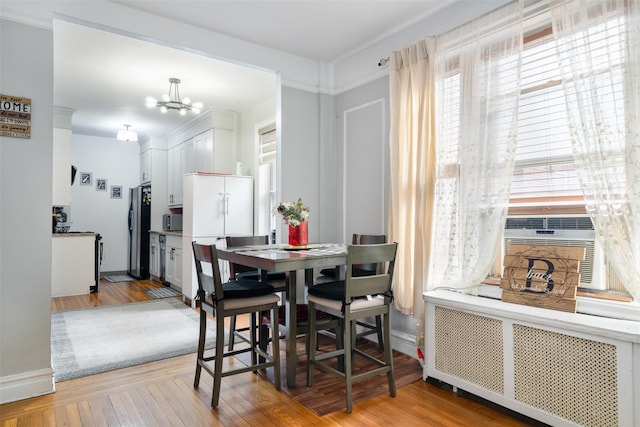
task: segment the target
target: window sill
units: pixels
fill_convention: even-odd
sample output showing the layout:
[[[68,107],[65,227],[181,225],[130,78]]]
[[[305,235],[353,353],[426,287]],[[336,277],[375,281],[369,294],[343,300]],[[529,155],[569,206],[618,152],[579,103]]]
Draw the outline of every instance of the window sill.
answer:
[[[636,321],[640,322],[640,305],[635,302],[624,302],[577,296],[577,313],[616,319]],[[482,284],[478,288],[478,296],[501,300],[502,290],[499,286]]]

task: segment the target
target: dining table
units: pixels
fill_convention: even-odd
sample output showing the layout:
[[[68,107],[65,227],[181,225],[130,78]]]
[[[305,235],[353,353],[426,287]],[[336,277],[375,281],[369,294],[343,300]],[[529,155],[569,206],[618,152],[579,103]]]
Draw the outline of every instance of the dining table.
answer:
[[[286,379],[288,387],[295,387],[295,379],[297,358],[296,341],[298,291],[297,286],[297,271],[304,271],[305,286],[312,286],[314,279],[314,269],[318,269],[343,266],[346,262],[347,248],[345,244],[329,243],[317,243],[304,246],[292,246],[283,244],[257,245],[217,248],[218,258],[229,262],[255,268],[261,271],[262,276],[265,280],[267,272],[286,272],[285,315],[288,332],[286,336]]]

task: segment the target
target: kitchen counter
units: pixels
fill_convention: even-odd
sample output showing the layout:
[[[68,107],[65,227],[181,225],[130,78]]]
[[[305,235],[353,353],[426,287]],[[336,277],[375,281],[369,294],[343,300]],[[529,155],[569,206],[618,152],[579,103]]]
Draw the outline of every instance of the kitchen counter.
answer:
[[[63,237],[83,237],[90,236],[95,238],[96,233],[94,232],[70,232],[66,233],[52,233],[52,237],[54,238]]]

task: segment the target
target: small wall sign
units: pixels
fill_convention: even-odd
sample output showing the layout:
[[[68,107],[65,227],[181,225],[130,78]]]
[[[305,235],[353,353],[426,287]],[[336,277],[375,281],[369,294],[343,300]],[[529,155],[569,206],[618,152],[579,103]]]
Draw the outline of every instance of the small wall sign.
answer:
[[[577,303],[575,298],[580,281],[579,266],[581,261],[585,259],[586,252],[584,248],[574,247],[511,245],[504,258],[504,273],[500,285],[502,289],[502,300],[506,302],[533,306],[569,312],[575,312]]]
[[[0,94],[0,136],[28,139],[30,139],[31,125],[31,99],[29,98]]]
[[[81,185],[88,185],[88,186],[92,185],[92,173],[88,172],[81,172],[80,186]]]
[[[122,186],[111,186],[111,198],[114,199],[121,199],[122,197]]]
[[[100,178],[96,179],[96,190],[99,191],[106,191],[107,189],[107,180],[105,179],[98,179]]]

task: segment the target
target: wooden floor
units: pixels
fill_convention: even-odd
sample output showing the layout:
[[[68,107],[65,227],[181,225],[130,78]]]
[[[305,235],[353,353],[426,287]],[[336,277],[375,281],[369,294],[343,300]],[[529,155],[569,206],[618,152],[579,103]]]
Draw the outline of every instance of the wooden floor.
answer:
[[[232,426],[415,426],[522,426],[531,425],[482,404],[420,380],[407,386],[399,388],[395,398],[383,395],[355,405],[352,415],[342,411],[320,417],[282,392],[276,391],[271,383],[258,375],[247,373],[223,378],[220,405],[215,409],[210,408],[212,380],[208,375],[203,374],[199,390],[193,388],[195,356],[191,354],[146,364],[58,383],[53,394],[0,405],[0,426],[211,426],[215,425]],[[112,283],[102,282],[99,293],[78,297],[53,298],[51,306],[53,311],[135,302],[149,299],[144,290],[161,286],[151,281]],[[241,363],[230,358],[229,364]]]

